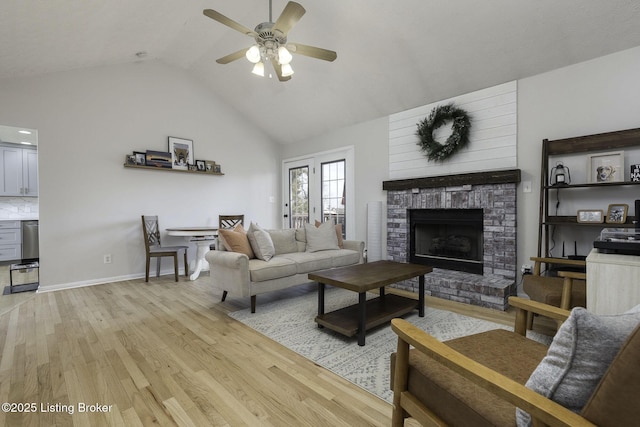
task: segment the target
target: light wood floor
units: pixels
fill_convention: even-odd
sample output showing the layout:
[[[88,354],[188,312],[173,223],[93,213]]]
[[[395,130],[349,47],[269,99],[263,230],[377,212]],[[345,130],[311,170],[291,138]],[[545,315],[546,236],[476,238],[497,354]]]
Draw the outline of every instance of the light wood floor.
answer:
[[[142,425],[219,426],[390,426],[391,405],[265,337],[227,316],[227,312],[248,307],[248,299],[229,298],[223,304],[208,285],[209,278],[206,273],[193,283],[182,276],[176,284],[169,275],[146,282],[135,280],[47,293],[29,294],[0,315],[0,402],[35,403],[35,413],[0,412],[0,425],[61,426]],[[258,297],[258,308],[267,301],[315,291],[315,286],[303,286]],[[470,314],[508,323],[513,321],[511,314],[472,309]],[[81,412],[81,404],[107,406],[108,412]],[[454,305],[454,311],[466,310]]]

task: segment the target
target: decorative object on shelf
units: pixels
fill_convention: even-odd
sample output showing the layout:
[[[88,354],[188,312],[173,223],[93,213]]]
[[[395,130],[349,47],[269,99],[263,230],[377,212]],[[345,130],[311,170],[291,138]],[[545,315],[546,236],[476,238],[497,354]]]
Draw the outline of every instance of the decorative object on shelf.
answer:
[[[624,182],[624,151],[615,151],[617,152],[602,153],[591,155],[590,154],[588,168],[589,174],[588,183],[594,183],[617,182]]]
[[[626,222],[627,213],[628,209],[628,204],[609,204],[608,208],[606,220],[607,223],[622,224]]]
[[[630,181],[635,182],[640,182],[640,164],[634,164],[630,166]],[[636,212],[636,216],[640,215]]]
[[[135,163],[136,165],[145,166],[146,164],[146,153],[133,151],[133,155],[135,156]]]
[[[205,169],[207,173],[214,173],[214,170],[215,162],[210,160],[205,160]]]
[[[170,152],[165,152],[150,150],[146,150],[146,166],[172,169],[172,157]]]
[[[196,160],[195,162],[197,171],[201,172],[205,172],[206,168],[206,165],[204,160]]]
[[[603,210],[577,210],[577,223],[604,223],[604,214]]]
[[[135,155],[126,155],[126,160],[125,158],[126,164],[131,165],[135,165],[136,163],[136,159]]]
[[[215,165],[214,163],[214,173],[219,174],[223,173],[221,171],[221,165],[220,165],[216,163]]]
[[[194,164],[193,141],[191,140],[173,137],[168,137],[169,151],[171,154],[171,158],[172,168],[184,170],[188,170],[188,166]]]
[[[447,159],[459,150],[467,145],[469,141],[468,137],[471,126],[471,119],[465,111],[454,106],[454,104],[448,104],[435,107],[431,112],[428,117],[422,120],[418,125],[417,135],[420,139],[418,144],[429,160],[438,161],[442,161]],[[452,124],[451,128],[452,132],[444,143],[437,142],[433,135],[434,131],[445,124],[451,120]]]
[[[551,170],[550,182],[552,186],[558,186],[569,185],[571,182],[570,171],[568,167],[564,165],[562,161],[558,161],[554,167]]]

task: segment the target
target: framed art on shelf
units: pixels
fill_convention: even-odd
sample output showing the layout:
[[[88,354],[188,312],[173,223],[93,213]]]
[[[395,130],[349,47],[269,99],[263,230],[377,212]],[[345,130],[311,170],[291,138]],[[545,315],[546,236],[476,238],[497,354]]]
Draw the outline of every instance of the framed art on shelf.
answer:
[[[196,160],[196,167],[197,171],[203,172],[206,170],[205,161],[203,160]]]
[[[577,210],[577,223],[604,223],[604,212],[601,210]]]
[[[145,166],[146,164],[146,153],[133,151],[133,155],[135,156],[135,164],[141,166]]]
[[[588,179],[588,183],[624,182],[624,151],[615,151],[617,152],[602,153],[591,155],[589,157],[588,170],[589,174]]]
[[[193,141],[191,140],[173,137],[168,137],[169,151],[171,154],[171,160],[172,168],[184,170],[188,170],[190,165],[194,165]]]
[[[214,161],[206,160],[205,161],[205,171],[208,173],[214,173],[214,169],[215,163]]]
[[[610,204],[608,207],[606,222],[616,224],[622,224],[626,222],[627,213],[628,209],[628,204]]]
[[[165,168],[172,169],[171,156],[171,152],[163,152],[151,150],[146,150],[146,157],[145,161],[147,166],[152,166],[161,168]]]
[[[135,155],[134,155],[128,154],[130,155],[126,155],[126,164],[129,165],[136,165],[136,159]]]

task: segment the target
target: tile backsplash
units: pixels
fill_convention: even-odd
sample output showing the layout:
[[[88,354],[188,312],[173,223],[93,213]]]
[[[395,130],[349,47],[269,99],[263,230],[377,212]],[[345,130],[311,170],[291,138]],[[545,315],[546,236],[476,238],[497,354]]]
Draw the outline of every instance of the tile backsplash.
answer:
[[[38,198],[28,197],[0,197],[0,220],[23,219],[39,219],[39,209]]]

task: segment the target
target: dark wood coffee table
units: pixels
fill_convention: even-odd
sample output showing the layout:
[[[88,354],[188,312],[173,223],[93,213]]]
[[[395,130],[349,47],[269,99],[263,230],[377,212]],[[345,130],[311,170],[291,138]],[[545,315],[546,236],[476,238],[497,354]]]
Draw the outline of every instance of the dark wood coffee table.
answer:
[[[432,267],[428,266],[390,261],[375,262],[314,272],[308,275],[309,280],[318,281],[318,314],[315,320],[319,327],[325,327],[349,337],[358,334],[358,344],[364,347],[366,330],[376,327],[417,308],[420,317],[424,317],[424,275],[432,271]],[[358,303],[329,313],[324,313],[324,292],[326,284],[359,293]],[[415,277],[419,277],[419,292],[418,301],[397,295],[385,295],[385,286]],[[366,292],[378,288],[381,296],[372,299],[366,300]]]

